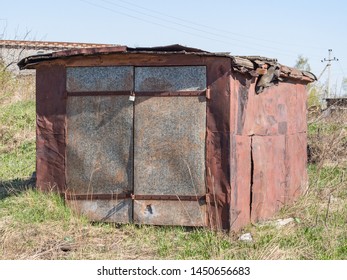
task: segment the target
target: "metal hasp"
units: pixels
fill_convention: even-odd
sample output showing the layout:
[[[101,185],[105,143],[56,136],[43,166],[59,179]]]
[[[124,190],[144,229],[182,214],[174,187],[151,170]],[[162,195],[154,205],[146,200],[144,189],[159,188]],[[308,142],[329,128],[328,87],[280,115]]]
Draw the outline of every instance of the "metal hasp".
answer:
[[[300,195],[307,182],[306,159],[306,84],[315,80],[315,75],[281,65],[275,60],[262,57],[237,57],[174,45],[154,48],[130,48],[123,46],[65,51],[28,57],[17,64],[22,69],[37,69],[37,83],[37,186],[41,191],[55,190],[64,196],[68,204],[79,213],[94,221],[164,225],[201,226],[215,229],[238,230],[249,223],[269,218],[284,205],[291,203]]]

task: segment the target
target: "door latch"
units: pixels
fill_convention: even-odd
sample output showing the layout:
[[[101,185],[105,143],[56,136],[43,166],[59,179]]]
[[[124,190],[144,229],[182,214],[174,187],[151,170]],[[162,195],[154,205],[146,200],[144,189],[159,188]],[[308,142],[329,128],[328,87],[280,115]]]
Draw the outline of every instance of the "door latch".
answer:
[[[134,102],[135,100],[135,93],[133,92],[132,91],[129,97],[129,101]]]

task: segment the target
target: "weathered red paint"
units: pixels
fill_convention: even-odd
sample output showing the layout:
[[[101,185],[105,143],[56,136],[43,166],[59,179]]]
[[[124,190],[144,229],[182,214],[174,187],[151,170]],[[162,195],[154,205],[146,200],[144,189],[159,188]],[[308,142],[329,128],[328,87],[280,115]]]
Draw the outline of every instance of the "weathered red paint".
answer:
[[[259,220],[264,220],[269,218],[285,204],[285,192],[286,180],[285,167],[285,136],[281,135],[275,136],[252,136],[252,148],[253,172],[252,177],[253,177],[251,189],[252,194],[251,217],[251,222],[256,222]]]
[[[56,190],[64,193],[66,184],[65,179],[65,157],[66,135],[65,131],[66,127],[66,105],[65,76],[65,67],[58,65],[51,66],[47,65],[37,66],[36,80],[36,136],[37,140],[36,145],[36,156],[37,186],[42,190]]]
[[[232,147],[231,158],[230,160],[233,164],[231,168],[231,190],[230,213],[230,227],[235,231],[240,229],[249,223],[251,215],[251,188],[252,180],[251,182],[252,170],[251,145],[251,137],[238,135],[232,137]]]
[[[230,81],[229,76],[231,72],[230,60],[226,58],[220,59],[208,59],[207,70],[207,83],[210,93],[210,98],[207,103],[207,113],[206,120],[207,124],[206,147],[206,171],[207,192],[213,200],[208,206],[208,215],[210,227],[217,228],[230,228],[230,160],[230,128],[231,124],[230,119]]]

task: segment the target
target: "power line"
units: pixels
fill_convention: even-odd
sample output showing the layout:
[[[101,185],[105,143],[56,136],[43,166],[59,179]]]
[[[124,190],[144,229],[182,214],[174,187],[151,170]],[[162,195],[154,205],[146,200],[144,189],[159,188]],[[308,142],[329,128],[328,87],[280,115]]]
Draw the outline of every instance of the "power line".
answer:
[[[145,7],[123,0],[117,0],[118,2],[122,2],[128,5],[134,6],[139,8],[162,16],[167,20],[167,17],[184,22],[212,30],[216,31],[223,34],[224,35],[217,35],[220,36],[225,36],[225,34],[230,34],[236,36],[247,38],[258,41],[262,41],[277,44],[283,46],[283,44],[273,40],[263,39],[265,38],[251,36],[243,34],[232,32],[228,30],[225,30],[218,28],[199,23],[177,17],[162,13],[152,9],[149,9]],[[286,45],[311,47],[310,48],[322,50],[323,48],[315,46],[309,46],[301,44],[286,43]],[[105,2],[112,3],[115,5],[112,1],[107,1],[102,0]],[[203,30],[203,32],[207,32],[208,31]],[[216,33],[211,33],[209,32],[210,34],[214,34]],[[236,40],[238,39],[233,39]]]
[[[141,21],[155,25],[160,27],[177,31],[190,35],[206,39],[212,40],[216,40],[216,39],[211,38],[204,36],[199,35],[189,32],[172,27],[168,27],[168,26],[151,21],[146,19],[140,18],[136,16],[131,15],[123,12],[117,11],[108,7],[103,6],[86,0],[80,0],[80,1],[99,8],[115,13],[132,18]],[[218,41],[224,43],[229,43],[221,40],[217,40]]]
[[[235,46],[254,50],[259,51],[260,47],[267,50],[271,49],[275,52],[282,55],[287,56],[293,57],[295,53],[290,54],[289,52],[284,52],[278,49],[253,43],[250,47],[250,44],[234,44],[235,39],[231,39],[231,41],[220,40],[220,36],[230,40],[230,38],[213,33],[209,33],[219,38],[213,38],[203,35],[185,31],[174,27],[163,24],[159,24],[151,20],[146,19],[125,13],[118,10],[115,10],[108,7],[85,0],[80,0],[80,1],[99,8],[115,13],[135,19],[148,23],[164,28],[180,32],[197,37],[203,38],[212,41],[216,41],[230,46],[230,42],[232,42],[234,47]],[[133,11],[146,16],[153,17],[153,16],[137,11],[133,9],[126,8],[123,6],[118,5],[110,1],[102,0],[104,2],[123,8]],[[194,27],[195,31],[204,32],[203,30],[195,28]],[[192,28],[186,25],[178,24],[180,25],[192,29]],[[164,20],[157,17],[156,18],[163,21]],[[176,22],[170,21],[172,23],[177,24]],[[256,45],[260,46],[259,47],[252,47]]]

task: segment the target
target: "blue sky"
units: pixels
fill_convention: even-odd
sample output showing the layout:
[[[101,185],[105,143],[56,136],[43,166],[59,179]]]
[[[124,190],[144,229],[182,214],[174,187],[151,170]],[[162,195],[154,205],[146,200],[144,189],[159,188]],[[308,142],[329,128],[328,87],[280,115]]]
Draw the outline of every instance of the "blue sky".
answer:
[[[335,0],[325,1],[313,1],[293,0],[288,1],[254,0],[243,1],[237,0],[194,1],[124,0],[75,0],[45,1],[37,0],[27,1],[11,0],[1,4],[0,17],[0,31],[5,39],[21,39],[29,31],[28,39],[59,41],[107,43],[135,46],[157,46],[177,43],[214,52],[229,52],[234,55],[259,55],[278,59],[280,63],[293,66],[299,54],[308,58],[313,72],[318,76],[326,64],[320,61],[328,56],[328,49],[333,49],[333,55],[340,59],[333,63],[331,81],[332,85],[336,84],[339,92],[342,78],[347,76],[347,1]],[[326,75],[323,75],[322,82],[326,81]]]

